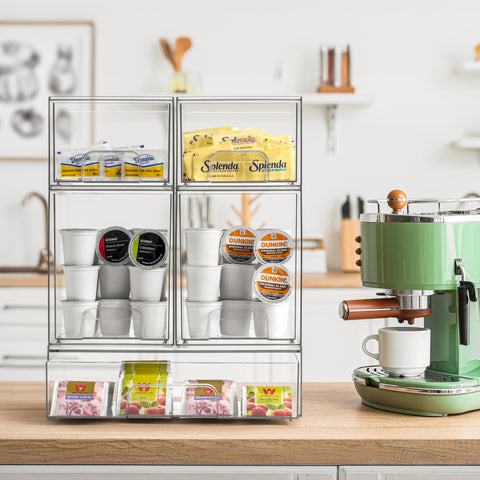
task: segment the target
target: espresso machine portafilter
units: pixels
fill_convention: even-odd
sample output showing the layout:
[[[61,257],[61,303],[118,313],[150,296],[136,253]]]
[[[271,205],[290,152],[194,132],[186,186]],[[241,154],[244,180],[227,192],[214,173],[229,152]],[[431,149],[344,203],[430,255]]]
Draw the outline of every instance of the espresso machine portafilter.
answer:
[[[404,192],[393,189],[384,200],[370,200],[377,208],[376,212],[362,214],[360,218],[360,235],[357,239],[362,286],[378,289],[377,298],[362,300],[347,300],[340,303],[340,317],[345,320],[396,318],[399,322],[413,324],[416,319],[423,318],[425,327],[431,330],[430,365],[423,376],[411,378],[390,378],[379,365],[360,367],[352,373],[355,386],[365,404],[381,409],[404,413],[423,415],[442,415],[480,409],[480,314],[477,300],[480,283],[480,208],[459,210],[457,204],[471,205],[479,199],[442,200],[434,199],[408,200]],[[392,211],[384,211],[387,205]],[[423,209],[420,213],[412,210]]]

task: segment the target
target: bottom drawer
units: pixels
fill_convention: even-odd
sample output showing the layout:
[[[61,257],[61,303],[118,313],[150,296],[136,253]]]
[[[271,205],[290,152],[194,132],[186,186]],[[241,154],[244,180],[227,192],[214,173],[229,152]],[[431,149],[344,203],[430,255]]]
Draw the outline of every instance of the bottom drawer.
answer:
[[[48,415],[52,417],[80,417],[90,416],[100,418],[197,418],[290,420],[301,416],[300,354],[293,352],[184,352],[178,353],[89,353],[87,357],[71,352],[51,354],[47,364],[48,398]]]

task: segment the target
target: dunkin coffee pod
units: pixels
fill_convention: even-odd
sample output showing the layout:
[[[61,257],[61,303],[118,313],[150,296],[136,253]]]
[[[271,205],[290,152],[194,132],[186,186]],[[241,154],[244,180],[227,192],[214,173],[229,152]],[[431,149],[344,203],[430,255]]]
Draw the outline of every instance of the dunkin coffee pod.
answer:
[[[254,230],[245,226],[235,226],[225,232],[221,241],[221,250],[224,260],[229,263],[240,264],[246,264],[251,263],[255,260],[254,247],[256,236]]]
[[[261,301],[269,303],[278,303],[286,301],[291,294],[292,288],[292,278],[288,270],[284,266],[270,265],[262,265],[257,270],[254,277],[254,290],[257,296]]]
[[[168,242],[164,234],[159,231],[153,230],[143,230],[136,233],[132,239],[129,246],[129,256],[133,265],[143,268],[157,268],[165,263],[168,255]]]
[[[96,253],[101,263],[111,265],[123,265],[128,263],[129,257],[128,252],[130,243],[132,236],[131,232],[122,227],[114,226],[101,231],[97,239]]]
[[[254,255],[261,263],[266,264],[272,263],[281,264],[287,262],[293,254],[294,247],[292,238],[285,232],[280,230],[262,230],[258,235],[254,247]]]

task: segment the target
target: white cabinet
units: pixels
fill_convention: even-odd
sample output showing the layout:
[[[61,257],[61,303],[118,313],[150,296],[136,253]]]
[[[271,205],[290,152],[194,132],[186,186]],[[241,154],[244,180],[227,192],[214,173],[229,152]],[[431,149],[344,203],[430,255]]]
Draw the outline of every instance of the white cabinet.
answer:
[[[20,381],[45,380],[46,345],[48,341],[47,298],[47,288],[1,288],[0,293],[0,380],[13,380]]]
[[[327,382],[350,381],[353,370],[360,366],[369,365],[378,363],[372,358],[365,355],[361,347],[362,340],[367,336],[374,333],[381,327],[386,325],[386,319],[344,321],[339,316],[338,309],[339,303],[343,300],[369,298],[374,298],[376,291],[372,289],[360,288],[356,289],[348,288],[341,289],[319,288],[319,289],[303,289],[303,330],[302,334],[303,348],[303,382]]]
[[[129,480],[137,477],[143,480],[189,480],[193,478],[200,480],[337,480],[337,467],[327,467],[319,466],[305,467],[289,466],[267,467],[231,466],[218,466],[214,467],[198,466],[194,467],[184,466],[89,466],[85,465],[65,466],[33,466],[0,466],[0,480],[9,480],[13,478],[17,480],[58,480],[66,478],[73,480]]]
[[[480,467],[476,466],[471,467],[467,466],[344,466],[339,468],[339,480],[457,480],[475,480],[480,479]]]

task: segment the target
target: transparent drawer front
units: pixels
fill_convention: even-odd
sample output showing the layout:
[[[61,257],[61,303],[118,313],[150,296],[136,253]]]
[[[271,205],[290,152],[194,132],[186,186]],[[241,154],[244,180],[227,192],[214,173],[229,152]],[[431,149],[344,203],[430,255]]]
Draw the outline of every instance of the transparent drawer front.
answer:
[[[98,98],[53,98],[50,102],[50,119],[51,163],[50,182],[55,183],[84,183],[99,182],[111,185],[117,183],[139,184],[156,182],[167,183],[170,178],[173,101],[168,98],[145,99],[141,98]]]
[[[256,99],[232,99],[224,98],[198,99],[180,98],[178,102],[178,168],[177,179],[180,184],[190,185],[211,183],[220,184],[284,184],[288,185],[300,183],[300,140],[301,102],[299,98],[281,99],[260,98]]]
[[[299,409],[301,393],[299,379],[299,353],[237,353],[233,354],[204,352],[193,354],[185,352],[177,353],[166,352],[154,354],[142,353],[104,354],[92,353],[88,362],[80,361],[70,353],[51,355],[47,367],[47,416],[58,418],[127,418],[143,419],[179,417],[183,418],[260,419],[292,419],[301,415]]]
[[[298,192],[237,193],[222,192],[213,194],[181,193],[179,197],[177,242],[179,246],[179,283],[177,314],[177,343],[197,345],[240,345],[244,347],[255,345],[267,347],[296,345],[300,344],[301,262],[301,235],[299,210],[300,206],[300,196]]]
[[[51,239],[51,249],[54,253],[56,273],[51,290],[50,331],[49,335],[50,343],[79,346],[88,344],[106,347],[116,344],[172,343],[173,295],[173,238],[171,224],[172,194],[160,192],[131,193],[121,192],[83,192],[51,192],[53,228]]]

